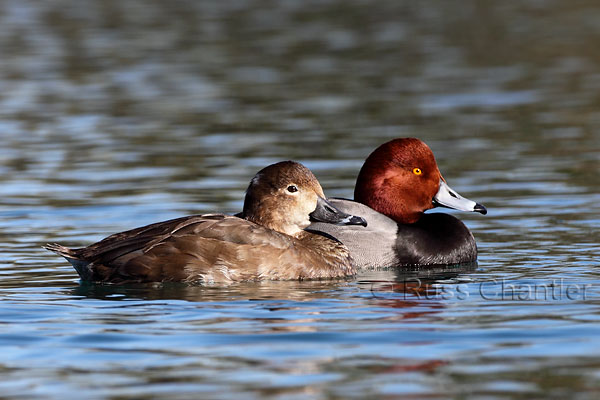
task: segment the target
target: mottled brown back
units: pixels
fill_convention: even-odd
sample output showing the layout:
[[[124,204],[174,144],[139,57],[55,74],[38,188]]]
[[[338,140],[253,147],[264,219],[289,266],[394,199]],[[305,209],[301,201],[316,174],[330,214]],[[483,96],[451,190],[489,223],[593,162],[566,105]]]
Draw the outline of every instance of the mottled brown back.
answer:
[[[67,258],[72,264],[84,261],[89,272],[89,278],[80,273],[85,280],[119,283],[134,282],[154,282],[173,281],[207,283],[227,283],[239,281],[270,279],[301,279],[328,278],[352,275],[347,249],[339,243],[318,235],[307,233],[296,238],[274,231],[240,218],[215,214],[184,217],[151,225],[112,235],[101,241],[82,249],[52,249]]]

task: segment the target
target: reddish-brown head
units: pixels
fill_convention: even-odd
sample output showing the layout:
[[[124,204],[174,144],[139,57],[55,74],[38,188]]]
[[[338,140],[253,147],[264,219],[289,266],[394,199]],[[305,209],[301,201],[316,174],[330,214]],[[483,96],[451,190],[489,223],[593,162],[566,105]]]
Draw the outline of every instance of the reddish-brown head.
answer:
[[[433,199],[438,191],[442,177],[431,149],[421,140],[414,138],[400,138],[385,143],[380,146],[369,155],[360,171],[355,188],[354,199],[393,219],[398,222],[406,224],[416,222],[425,210],[433,208]]]

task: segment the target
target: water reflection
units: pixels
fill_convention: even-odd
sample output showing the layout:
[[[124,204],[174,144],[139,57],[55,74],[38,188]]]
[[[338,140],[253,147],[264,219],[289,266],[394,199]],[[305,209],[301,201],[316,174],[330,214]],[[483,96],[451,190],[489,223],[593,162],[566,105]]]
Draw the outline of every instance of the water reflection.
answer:
[[[170,282],[119,285],[101,283],[81,282],[67,293],[72,296],[115,301],[126,300],[133,298],[149,300],[179,300],[195,302],[210,301],[221,301],[234,299],[243,300],[260,300],[279,299],[295,301],[304,301],[320,298],[330,298],[332,287],[349,286],[356,286],[360,292],[368,292],[376,299],[378,293],[403,293],[416,299],[423,295],[427,297],[436,293],[435,285],[439,282],[449,282],[463,274],[476,272],[477,262],[453,266],[441,265],[437,267],[431,266],[399,270],[393,268],[361,272],[358,281],[354,278],[300,281],[269,281],[237,283],[223,286],[215,285],[194,285]]]

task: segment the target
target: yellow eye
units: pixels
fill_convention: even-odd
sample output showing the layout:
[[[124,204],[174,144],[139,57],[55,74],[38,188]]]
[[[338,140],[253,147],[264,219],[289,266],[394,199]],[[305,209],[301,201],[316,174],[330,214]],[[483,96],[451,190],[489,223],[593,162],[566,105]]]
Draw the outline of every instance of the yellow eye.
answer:
[[[416,175],[420,175],[422,174],[422,170],[419,168],[415,168],[414,167],[413,172]]]

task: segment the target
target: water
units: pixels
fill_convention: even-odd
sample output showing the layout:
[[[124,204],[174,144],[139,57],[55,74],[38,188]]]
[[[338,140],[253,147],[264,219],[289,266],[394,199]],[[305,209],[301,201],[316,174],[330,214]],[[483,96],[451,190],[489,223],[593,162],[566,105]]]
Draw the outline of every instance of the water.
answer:
[[[592,1],[550,1],[312,2],[224,1],[220,2],[84,1],[34,2],[0,1],[0,274],[0,391],[5,398],[64,398],[77,391],[87,398],[430,398],[520,399],[524,398],[591,399],[600,396],[600,192],[600,54],[597,48],[600,7]],[[352,197],[355,178],[364,158],[380,143],[401,136],[418,136],[430,145],[449,184],[460,193],[487,206],[489,215],[457,213],[474,233],[480,249],[479,265],[438,271],[371,271],[349,280],[318,282],[262,282],[221,287],[81,285],[69,264],[39,247],[49,241],[82,246],[118,231],[190,213],[240,211],[247,181],[264,165],[287,158],[301,161],[315,172],[329,196]]]

